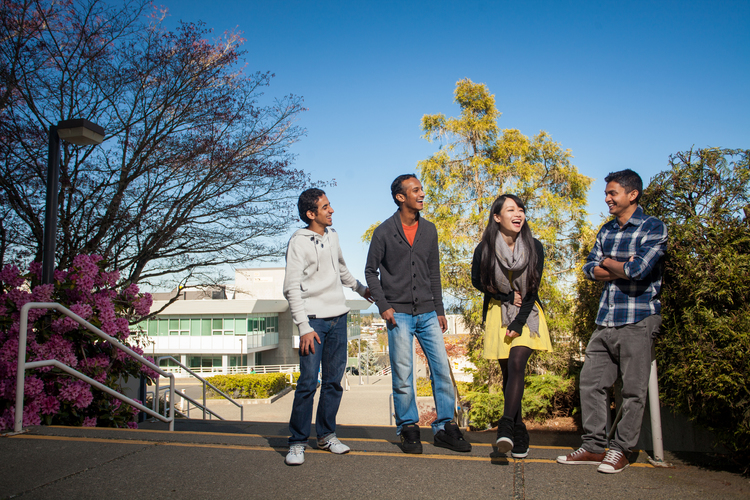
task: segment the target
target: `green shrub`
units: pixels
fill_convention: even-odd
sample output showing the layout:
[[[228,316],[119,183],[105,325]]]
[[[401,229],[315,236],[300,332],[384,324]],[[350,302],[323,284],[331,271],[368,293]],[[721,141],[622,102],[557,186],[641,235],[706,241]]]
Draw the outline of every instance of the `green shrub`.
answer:
[[[489,393],[471,392],[463,398],[464,404],[468,404],[470,409],[468,414],[469,422],[472,428],[479,430],[487,429],[493,426],[499,421],[503,414],[504,398],[502,393]]]
[[[574,411],[575,380],[551,374],[544,375],[527,375],[525,379],[525,388],[522,403],[522,416],[526,419],[533,419],[541,422],[554,417],[570,415]],[[466,393],[461,392],[463,405],[469,407],[469,417],[472,427],[481,430],[494,426],[503,415],[504,403],[503,393],[494,393],[471,391]]]
[[[430,397],[433,395],[431,383],[429,378],[423,377],[419,377],[417,380],[417,397]],[[463,395],[473,391],[473,385],[467,382],[457,381],[456,384],[458,389],[459,395]]]
[[[457,381],[456,383],[459,394],[459,395],[463,395],[468,393],[472,391],[472,383],[460,381]]]
[[[679,153],[670,158],[671,170],[660,173],[651,182],[643,197],[644,210],[666,222],[669,233],[669,246],[665,264],[665,276],[662,290],[663,324],[656,346],[661,401],[710,429],[727,448],[736,452],[735,459],[750,467],[750,341],[750,167],[750,150],[704,149]]]
[[[261,399],[268,398],[281,391],[288,385],[288,374],[284,373],[270,373],[266,374],[249,374],[217,375],[205,379],[233,399],[241,398],[254,399]],[[209,397],[216,398],[222,398],[222,396],[209,389]],[[294,380],[296,381],[300,374],[294,373]]]
[[[573,412],[574,404],[575,386],[574,379],[566,378],[552,374],[534,375],[525,377],[526,385],[522,402],[522,414],[524,418],[530,418],[542,422],[548,419],[561,416],[568,416]]]
[[[417,380],[417,396],[422,397],[433,396],[432,386],[429,378],[423,377],[418,377]]]

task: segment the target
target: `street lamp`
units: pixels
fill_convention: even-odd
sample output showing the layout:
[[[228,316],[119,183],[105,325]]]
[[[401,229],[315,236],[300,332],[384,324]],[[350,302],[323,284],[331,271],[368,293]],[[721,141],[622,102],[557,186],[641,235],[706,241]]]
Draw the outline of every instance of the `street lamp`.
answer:
[[[98,125],[84,119],[72,119],[61,121],[49,127],[48,172],[43,247],[42,284],[49,284],[53,282],[58,211],[59,178],[60,164],[60,143],[61,139],[76,145],[98,145],[104,140],[104,129]]]
[[[243,354],[243,338],[239,338],[240,344],[240,356],[238,364],[238,371],[241,372],[240,368],[242,365],[244,352]],[[246,373],[247,371],[247,367],[245,371]]]

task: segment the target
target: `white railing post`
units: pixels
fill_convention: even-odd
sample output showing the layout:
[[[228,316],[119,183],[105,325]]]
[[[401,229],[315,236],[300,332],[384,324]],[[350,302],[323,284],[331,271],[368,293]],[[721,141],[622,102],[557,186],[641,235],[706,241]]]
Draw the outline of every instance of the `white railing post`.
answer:
[[[27,324],[28,326],[28,312],[33,303],[28,303],[22,306],[19,330],[19,341],[18,352],[17,375],[16,392],[15,411],[14,432],[21,432],[22,428],[23,416],[24,383],[26,364]]]
[[[650,372],[648,393],[649,401],[649,407],[652,435],[652,440],[654,459],[659,462],[663,462],[664,458],[663,439],[661,422],[660,403],[659,398],[657,368],[655,356],[652,354],[651,368]]]

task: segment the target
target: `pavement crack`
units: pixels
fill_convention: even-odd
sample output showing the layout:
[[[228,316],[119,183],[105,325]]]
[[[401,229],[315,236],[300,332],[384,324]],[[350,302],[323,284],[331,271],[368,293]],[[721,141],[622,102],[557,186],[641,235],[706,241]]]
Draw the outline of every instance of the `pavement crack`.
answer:
[[[514,463],[513,486],[513,500],[525,500],[525,485],[524,483],[525,465],[523,460],[515,460]]]
[[[88,467],[36,486],[27,490],[3,498],[3,500],[8,499],[17,498],[40,489],[59,483],[84,473],[98,469],[104,466],[132,456],[141,453],[147,449],[158,446],[163,443],[156,442],[154,443],[143,447],[137,450],[132,451],[98,464],[92,467]]]

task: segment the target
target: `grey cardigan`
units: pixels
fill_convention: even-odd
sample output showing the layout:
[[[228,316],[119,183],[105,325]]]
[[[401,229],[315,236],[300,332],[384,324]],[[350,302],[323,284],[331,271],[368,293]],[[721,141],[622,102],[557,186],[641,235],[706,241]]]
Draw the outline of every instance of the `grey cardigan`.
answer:
[[[420,217],[413,245],[409,244],[404,233],[398,210],[394,215],[379,226],[374,231],[368,253],[365,270],[365,277],[371,293],[380,313],[392,308],[397,312],[415,315],[436,311],[439,317],[444,315],[441,284],[437,230],[434,224]]]

